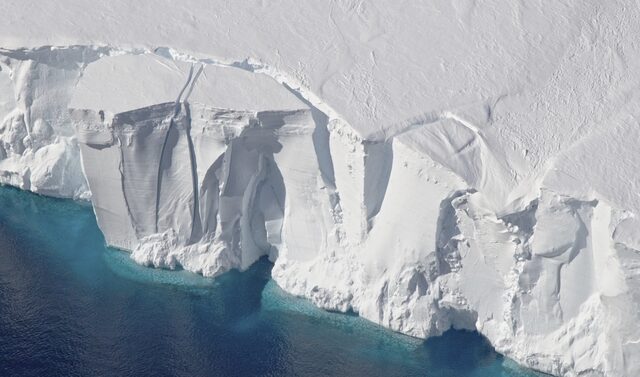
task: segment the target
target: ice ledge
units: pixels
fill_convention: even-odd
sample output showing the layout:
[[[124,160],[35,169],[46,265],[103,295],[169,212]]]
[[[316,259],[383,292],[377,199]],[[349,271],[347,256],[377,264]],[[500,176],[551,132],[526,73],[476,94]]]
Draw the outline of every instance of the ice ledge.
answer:
[[[640,367],[638,290],[640,258],[636,199],[630,187],[602,180],[606,166],[586,152],[603,150],[600,160],[633,166],[638,157],[629,144],[637,138],[637,123],[626,115],[635,113],[633,105],[623,108],[607,129],[582,136],[581,142],[552,158],[546,168],[521,177],[526,167],[519,152],[504,151],[486,129],[486,109],[428,112],[401,129],[390,129],[381,136],[364,136],[285,75],[249,61],[224,65],[212,59],[196,59],[164,48],[148,51],[81,46],[2,52],[0,84],[16,96],[3,99],[1,181],[50,195],[87,197],[86,175],[99,224],[109,243],[131,251],[137,262],[170,269],[179,266],[212,277],[231,268],[245,268],[263,254],[274,260],[273,278],[289,292],[310,298],[316,305],[333,310],[352,310],[377,323],[414,336],[429,338],[453,327],[479,329],[499,351],[532,368],[559,375],[637,375]],[[80,171],[80,151],[85,175]]]

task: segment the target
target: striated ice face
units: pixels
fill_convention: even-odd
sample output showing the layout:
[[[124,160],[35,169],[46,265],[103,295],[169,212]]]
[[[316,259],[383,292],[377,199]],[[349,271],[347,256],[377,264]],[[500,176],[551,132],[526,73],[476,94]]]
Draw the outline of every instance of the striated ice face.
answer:
[[[67,106],[71,96],[70,88],[74,85],[81,73],[81,61],[91,62],[97,58],[97,52],[78,47],[65,50],[55,51],[46,48],[34,50],[28,58],[18,51],[3,51],[0,55],[0,184],[8,184],[46,195],[87,199],[90,195],[86,182],[81,170],[79,151],[74,136],[74,130],[69,120]]]
[[[376,323],[416,337],[435,337],[451,327],[479,330],[502,353],[530,367],[557,375],[634,376],[640,372],[639,326],[640,250],[637,215],[639,208],[635,186],[637,123],[627,116],[611,117],[609,125],[581,135],[580,143],[556,149],[548,144],[520,149],[506,142],[514,130],[504,125],[523,117],[523,108],[540,93],[502,99],[499,106],[471,105],[444,111],[432,111],[369,134],[328,110],[326,105],[270,68],[223,63],[180,55],[174,51],[133,51],[88,47],[2,52],[0,89],[0,181],[47,195],[90,198],[100,227],[109,245],[126,250],[141,264],[170,269],[182,268],[213,277],[231,269],[245,269],[265,254],[274,262],[273,277],[281,287],[329,310],[352,311]]]

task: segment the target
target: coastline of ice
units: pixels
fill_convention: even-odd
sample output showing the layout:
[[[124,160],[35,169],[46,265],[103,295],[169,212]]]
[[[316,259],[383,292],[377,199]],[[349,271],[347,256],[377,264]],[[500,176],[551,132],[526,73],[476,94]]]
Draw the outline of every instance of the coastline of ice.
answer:
[[[640,257],[638,175],[638,84],[640,73],[633,62],[640,52],[628,37],[613,35],[617,10],[605,8],[601,30],[578,28],[574,11],[590,14],[589,8],[565,12],[568,33],[555,45],[541,41],[552,54],[523,80],[513,71],[506,92],[467,101],[468,95],[457,91],[447,97],[444,82],[437,81],[427,110],[415,116],[416,102],[400,92],[401,85],[386,91],[379,87],[385,75],[345,78],[345,85],[381,89],[372,96],[357,92],[342,104],[340,84],[327,79],[326,85],[306,84],[305,67],[298,71],[253,60],[228,62],[166,48],[118,48],[94,45],[0,50],[0,182],[46,195],[92,200],[100,227],[110,245],[129,250],[138,263],[165,268],[180,267],[212,277],[233,268],[245,269],[264,254],[274,262],[273,277],[285,291],[302,296],[325,309],[355,312],[367,319],[397,331],[421,338],[436,336],[451,327],[479,330],[499,352],[531,368],[560,376],[634,376],[640,372],[639,317]],[[471,84],[482,92],[498,86],[485,66]],[[451,81],[449,52],[440,45],[443,73]],[[406,85],[407,94],[428,89],[426,84]],[[466,65],[457,72],[468,78],[474,71]],[[391,58],[373,55],[376,67]]]

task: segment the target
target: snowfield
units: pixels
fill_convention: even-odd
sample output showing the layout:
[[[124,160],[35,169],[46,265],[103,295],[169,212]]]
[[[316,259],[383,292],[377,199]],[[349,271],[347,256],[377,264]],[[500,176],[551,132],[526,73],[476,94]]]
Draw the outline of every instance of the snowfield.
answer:
[[[558,376],[640,376],[640,151],[640,5],[631,1],[547,1],[503,2],[480,0],[303,2],[299,1],[111,1],[107,2],[10,0],[2,4],[6,16],[0,26],[0,182],[46,195],[90,200],[108,244],[128,251],[139,264],[172,269],[180,267],[208,276],[248,267],[264,254],[274,262],[273,277],[282,288],[329,310],[349,311],[394,330],[421,338],[440,335],[450,327],[479,330],[500,352],[526,366]]]

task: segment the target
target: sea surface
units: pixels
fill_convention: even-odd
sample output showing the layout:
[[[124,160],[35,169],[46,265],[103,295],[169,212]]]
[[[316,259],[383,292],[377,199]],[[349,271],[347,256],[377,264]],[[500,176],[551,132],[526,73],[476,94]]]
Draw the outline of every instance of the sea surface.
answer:
[[[495,352],[486,340],[475,332],[450,331],[441,337],[425,341],[394,333],[355,316],[326,312],[316,308],[306,301],[286,294],[270,278],[271,263],[263,259],[246,272],[231,272],[211,280],[185,271],[166,271],[137,266],[124,252],[107,248],[89,206],[66,200],[48,198],[0,186],[0,376],[343,376],[526,377],[541,376],[521,368]]]

